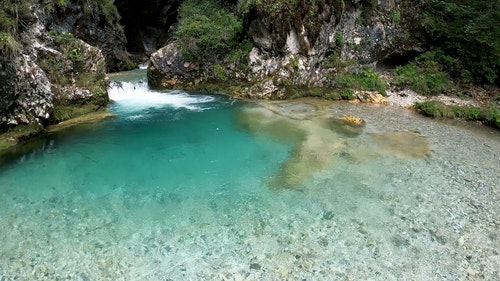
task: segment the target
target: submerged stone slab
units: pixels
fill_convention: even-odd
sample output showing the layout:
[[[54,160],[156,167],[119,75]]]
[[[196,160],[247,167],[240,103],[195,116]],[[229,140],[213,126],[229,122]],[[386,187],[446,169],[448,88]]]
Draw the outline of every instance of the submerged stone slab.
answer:
[[[99,111],[76,117],[59,123],[48,128],[48,132],[52,132],[57,131],[74,126],[75,125],[87,123],[94,123],[107,119],[115,117],[116,115],[107,111]]]
[[[394,131],[396,132],[382,133],[372,134],[372,139],[377,151],[384,154],[387,154],[402,158],[421,157],[428,155],[430,152],[430,146],[428,141],[425,137],[413,132],[405,131]]]
[[[377,133],[369,133],[367,122],[363,118],[343,112],[340,116],[332,115],[331,102],[319,102],[301,100],[299,101],[271,102],[261,102],[254,107],[243,110],[238,117],[239,124],[245,129],[256,135],[274,138],[278,140],[291,143],[293,147],[290,157],[284,161],[280,169],[268,183],[272,186],[278,188],[296,188],[302,186],[303,182],[314,174],[332,167],[339,161],[361,162],[374,160],[382,157],[415,158],[422,157],[430,153],[430,146],[427,138],[416,133],[408,131],[400,131]]]

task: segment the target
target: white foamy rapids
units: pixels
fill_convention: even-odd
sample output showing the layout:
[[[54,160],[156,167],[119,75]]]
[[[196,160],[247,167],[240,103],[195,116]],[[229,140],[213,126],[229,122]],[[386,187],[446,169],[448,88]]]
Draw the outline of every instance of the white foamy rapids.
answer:
[[[202,104],[214,101],[215,98],[211,96],[197,95],[191,95],[185,92],[180,91],[162,92],[156,91],[149,89],[146,82],[122,82],[114,85],[110,88],[108,92],[110,99],[116,103],[120,108],[129,111],[136,111],[151,108],[161,108],[165,107],[180,108],[187,108],[187,109],[200,111],[208,108],[202,106]]]

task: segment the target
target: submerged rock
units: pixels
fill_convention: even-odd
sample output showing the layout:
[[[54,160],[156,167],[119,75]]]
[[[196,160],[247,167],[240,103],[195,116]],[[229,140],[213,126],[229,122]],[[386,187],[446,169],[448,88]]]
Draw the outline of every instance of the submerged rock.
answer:
[[[48,127],[48,131],[51,132],[57,131],[80,124],[89,123],[94,123],[107,119],[112,118],[117,116],[107,111],[99,111],[76,117],[59,123],[55,125]]]
[[[281,103],[266,103],[262,106],[244,110],[239,117],[240,124],[246,129],[257,135],[275,138],[291,143],[294,147],[292,156],[285,161],[280,170],[270,182],[271,186],[281,188],[285,187],[292,188],[300,186],[304,179],[319,171],[331,165],[335,162],[337,154],[345,148],[345,144],[338,136],[336,132],[330,129],[323,119],[325,111],[318,111],[316,107],[308,103],[292,102],[285,102]]]
[[[365,123],[365,121],[361,118],[356,116],[348,115],[343,115],[343,116],[339,118],[339,120],[344,121],[346,124],[357,127],[363,126]]]
[[[426,138],[416,133],[405,131],[367,134],[363,137],[359,138],[363,133],[367,122],[358,116],[346,115],[332,118],[328,103],[318,104],[313,104],[303,101],[294,101],[292,102],[262,102],[257,106],[243,110],[238,117],[239,124],[245,129],[258,136],[275,138],[293,145],[290,157],[284,161],[280,169],[269,182],[270,186],[278,188],[299,188],[304,181],[316,173],[333,166],[339,161],[345,161],[354,162],[372,160],[382,157],[417,158],[430,154],[430,146]]]
[[[364,128],[365,122],[362,118],[356,116],[348,115],[344,115],[339,118],[330,118],[328,122],[330,129],[345,137],[355,137],[359,135],[363,132]]]
[[[402,158],[423,157],[430,153],[430,145],[427,139],[419,134],[413,132],[405,131],[397,131],[393,132],[372,134],[371,137],[375,145],[375,148],[377,152],[384,154]]]

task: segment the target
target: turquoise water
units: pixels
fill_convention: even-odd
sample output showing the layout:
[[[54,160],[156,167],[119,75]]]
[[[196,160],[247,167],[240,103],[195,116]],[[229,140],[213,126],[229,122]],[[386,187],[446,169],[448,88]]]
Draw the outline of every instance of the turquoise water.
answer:
[[[300,103],[255,103],[236,100],[220,95],[195,95],[182,92],[154,92],[138,81],[144,74],[132,72],[112,78],[126,82],[110,91],[113,101],[109,109],[118,116],[95,124],[83,124],[44,136],[10,156],[0,168],[0,280],[374,280],[494,280],[500,267],[498,235],[500,134],[495,130],[463,124],[449,124],[425,119],[404,109],[339,103],[317,106],[301,107]],[[361,132],[347,134],[327,121],[344,114],[360,115],[367,123]],[[306,117],[291,119],[275,112],[282,109],[308,113]],[[427,150],[423,155],[410,153],[416,146]]]

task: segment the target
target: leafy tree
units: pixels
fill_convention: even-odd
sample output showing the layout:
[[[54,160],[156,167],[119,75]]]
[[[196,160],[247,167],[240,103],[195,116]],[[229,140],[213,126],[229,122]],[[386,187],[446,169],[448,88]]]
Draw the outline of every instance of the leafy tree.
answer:
[[[470,79],[477,83],[484,84],[500,84],[499,72],[500,68],[500,1],[482,0],[428,0],[423,19],[423,25],[429,36],[432,47],[443,50],[442,62],[448,72],[454,76],[465,80]]]
[[[179,26],[174,36],[178,41],[185,57],[187,60],[199,62],[210,61],[214,61],[224,56],[239,44],[237,39],[239,34],[242,30],[242,23],[235,14],[229,11],[225,8],[217,0],[186,0],[181,5],[179,11]]]

